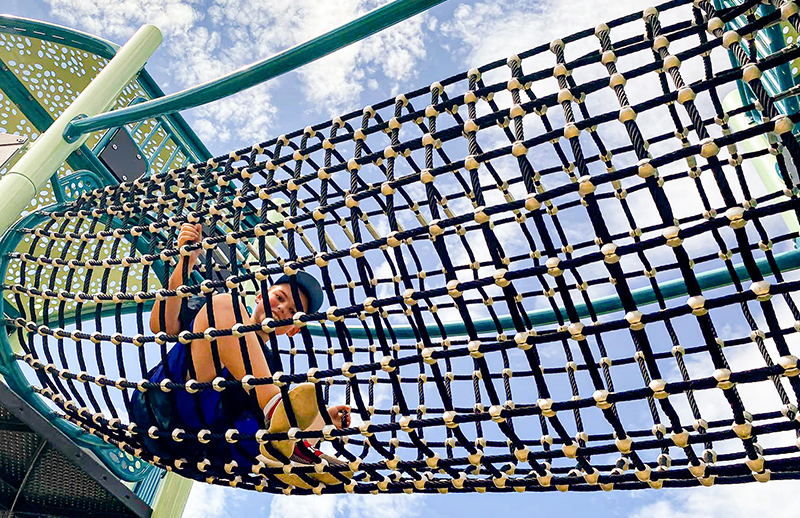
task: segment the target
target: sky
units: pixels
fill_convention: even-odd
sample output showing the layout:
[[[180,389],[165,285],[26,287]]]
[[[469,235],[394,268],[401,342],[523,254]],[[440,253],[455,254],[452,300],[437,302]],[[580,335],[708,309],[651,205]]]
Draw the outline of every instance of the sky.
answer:
[[[458,72],[508,55],[650,5],[639,0],[510,0],[472,1],[450,0],[432,10],[290,74],[227,99],[185,113],[186,118],[213,154],[221,154],[353,110]],[[3,0],[1,9],[4,13],[47,21],[79,29],[121,44],[143,23],[154,23],[164,33],[164,42],[146,67],[167,94],[203,82],[309,39],[350,20],[383,2],[371,0],[272,0]],[[434,495],[283,497],[195,484],[184,514],[186,518],[232,518],[244,514],[266,518],[303,517],[327,518],[342,517],[357,518],[380,515],[386,518],[427,516],[494,516],[526,514],[578,516],[590,513],[597,518],[687,518],[701,514],[707,518],[763,513],[775,518],[795,517],[796,511],[786,498],[797,485],[787,481],[732,487],[718,487],[683,490],[573,494]]]

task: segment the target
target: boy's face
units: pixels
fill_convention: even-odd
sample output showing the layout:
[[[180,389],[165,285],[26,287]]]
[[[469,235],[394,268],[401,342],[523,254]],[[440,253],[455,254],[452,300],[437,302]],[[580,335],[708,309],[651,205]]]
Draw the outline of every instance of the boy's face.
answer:
[[[308,306],[308,299],[301,289],[299,290],[300,300],[302,307],[298,308],[292,296],[291,286],[287,283],[273,285],[268,292],[268,296],[272,314],[272,318],[276,320],[290,319],[299,311]],[[259,292],[256,297],[256,307],[254,311],[254,318],[258,323],[266,317],[266,311],[264,307],[261,293]],[[300,331],[294,324],[276,329],[276,335],[287,334],[291,336]]]

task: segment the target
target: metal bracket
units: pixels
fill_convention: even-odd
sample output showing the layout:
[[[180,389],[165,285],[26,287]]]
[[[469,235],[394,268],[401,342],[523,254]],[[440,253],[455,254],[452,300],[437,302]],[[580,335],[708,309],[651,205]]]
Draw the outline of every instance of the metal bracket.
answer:
[[[118,182],[131,182],[146,174],[149,168],[148,160],[144,157],[144,153],[130,134],[127,129],[123,127],[114,131],[113,135],[102,150],[96,151],[97,157],[116,178]]]
[[[28,143],[28,138],[29,137],[4,133],[0,133],[0,170],[9,163],[19,154],[21,153]]]

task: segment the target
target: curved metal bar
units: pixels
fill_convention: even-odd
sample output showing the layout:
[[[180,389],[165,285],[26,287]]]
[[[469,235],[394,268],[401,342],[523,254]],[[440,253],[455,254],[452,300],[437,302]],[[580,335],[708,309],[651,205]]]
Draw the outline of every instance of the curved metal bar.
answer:
[[[355,20],[325,34],[266,59],[259,61],[220,78],[167,96],[131,107],[73,121],[64,129],[64,136],[69,140],[90,132],[115,127],[145,119],[165,115],[206,104],[234,94],[300,67],[409,18],[445,1],[443,0],[395,0],[389,4],[374,10]]]
[[[704,291],[726,286],[733,283],[727,267],[723,267],[698,274],[697,279]],[[612,295],[593,300],[592,305],[597,315],[613,313],[622,310],[622,303],[618,296]],[[800,249],[780,253],[773,256],[782,273],[800,268]],[[686,296],[687,291],[683,279],[676,278],[658,285],[664,300]],[[558,322],[557,315],[552,309],[547,308],[528,312],[528,317],[533,325],[538,326],[550,325]],[[656,294],[651,287],[642,287],[631,292],[637,305],[647,305],[657,302]],[[452,321],[442,325],[447,336],[458,336],[466,334],[466,329],[462,321]],[[336,336],[336,330],[332,327],[328,327],[326,332],[320,324],[310,322],[306,326],[313,336]],[[488,318],[474,320],[475,328],[477,332],[493,332],[497,330],[494,320]],[[397,338],[408,339],[416,338],[413,329],[408,325],[392,326]],[[347,326],[349,335],[355,339],[365,339],[369,336],[360,323],[358,326]],[[510,315],[498,319],[503,331],[514,331],[514,326]],[[745,266],[741,263],[734,266],[739,279],[744,282],[750,279]],[[766,259],[757,260],[757,266],[763,275],[770,276],[772,271]],[[432,324],[427,326],[426,331],[430,337],[442,337],[441,328]],[[590,317],[589,308],[584,304],[574,306],[581,319]],[[122,303],[122,314],[134,313],[138,304]],[[115,307],[103,307],[101,314],[105,317],[114,315]],[[147,301],[144,307],[145,311],[150,311],[153,301]],[[566,311],[560,306],[561,318],[567,318]],[[375,333],[375,329],[370,328],[370,332]],[[0,272],[5,270],[0,265]]]
[[[723,267],[698,274],[697,278],[702,290],[710,290],[732,284],[732,279],[727,268]],[[621,311],[623,306],[618,296],[613,295],[592,300],[592,307],[598,315]],[[683,278],[676,278],[658,285],[664,300],[685,296],[687,292]],[[774,256],[781,271],[785,272],[800,268],[800,250],[792,250]],[[551,308],[528,312],[528,317],[533,325],[550,325],[558,322],[556,314]],[[658,300],[652,287],[644,287],[631,291],[637,306],[652,304]],[[497,326],[491,318],[473,320],[477,332],[497,332]],[[448,336],[455,336],[467,334],[463,322],[444,323],[443,329]],[[411,326],[392,326],[397,338],[415,339]],[[355,339],[367,339],[368,335],[363,326],[348,326],[349,335]],[[741,263],[734,266],[739,279],[743,282],[750,279],[745,266]],[[503,330],[513,331],[515,329],[510,315],[498,319]],[[772,271],[766,259],[757,260],[758,269],[766,276],[772,275]],[[427,325],[426,331],[430,337],[439,337],[443,334],[437,325]],[[590,318],[588,307],[584,304],[574,306],[580,318]],[[309,331],[316,336],[326,336],[320,325],[308,324]],[[564,319],[568,319],[565,308],[558,308]],[[332,327],[328,329],[329,335],[336,335],[335,331]],[[369,330],[374,333],[374,329]]]

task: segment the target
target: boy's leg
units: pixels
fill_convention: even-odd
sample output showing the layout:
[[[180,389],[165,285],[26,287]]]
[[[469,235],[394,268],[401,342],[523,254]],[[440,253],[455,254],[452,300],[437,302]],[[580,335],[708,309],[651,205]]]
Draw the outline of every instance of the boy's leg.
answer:
[[[275,398],[281,395],[280,389],[272,384],[255,386],[259,406],[265,411],[265,421],[269,430],[275,433],[287,431],[290,427],[285,405],[276,404]],[[292,409],[300,429],[306,430],[319,416],[315,386],[310,383],[303,383],[292,388],[289,393]],[[218,375],[213,366],[210,344],[205,340],[192,342],[192,355],[199,381],[211,381]],[[235,378],[241,379],[246,373],[239,343],[234,347],[229,343],[222,343],[219,347],[219,354],[222,365],[228,369]],[[253,375],[258,378],[272,376],[259,344],[254,340],[255,346],[248,340],[248,349]],[[205,378],[201,380],[201,372]]]
[[[226,367],[235,378],[241,380],[247,373],[242,354],[242,350],[238,340],[226,336],[227,340],[220,338],[216,340],[221,366]],[[219,375],[215,368],[212,351],[212,344],[205,340],[194,340],[191,346],[193,362],[198,382],[209,382]],[[246,337],[248,354],[252,375],[257,378],[266,378],[272,376],[268,363],[259,343],[255,337],[251,334]],[[273,384],[255,386],[259,406],[263,409],[274,396],[280,393],[279,389]]]
[[[215,368],[212,351],[216,346],[221,364],[237,379],[241,379],[250,372],[255,378],[267,378],[273,376],[262,346],[255,333],[246,333],[244,337],[249,369],[245,368],[243,349],[239,337],[229,336],[220,336],[212,343],[204,339],[194,340],[191,345],[192,359],[198,381],[208,382],[220,375]],[[289,393],[289,401],[299,429],[306,429],[316,418],[319,412],[314,384],[305,383],[295,386]],[[242,315],[246,314],[246,309],[242,306],[238,315],[230,295],[221,294],[214,297],[212,304],[214,320],[220,329],[233,329]],[[268,409],[270,415],[265,416],[268,430],[273,433],[284,433],[290,429],[285,400],[284,403]],[[263,410],[269,406],[273,398],[281,396],[280,388],[272,384],[254,386],[259,406]],[[207,306],[205,311],[200,311],[194,320],[193,332],[204,332],[209,326],[209,314]],[[288,440],[272,442],[288,458],[292,453],[295,441]]]

